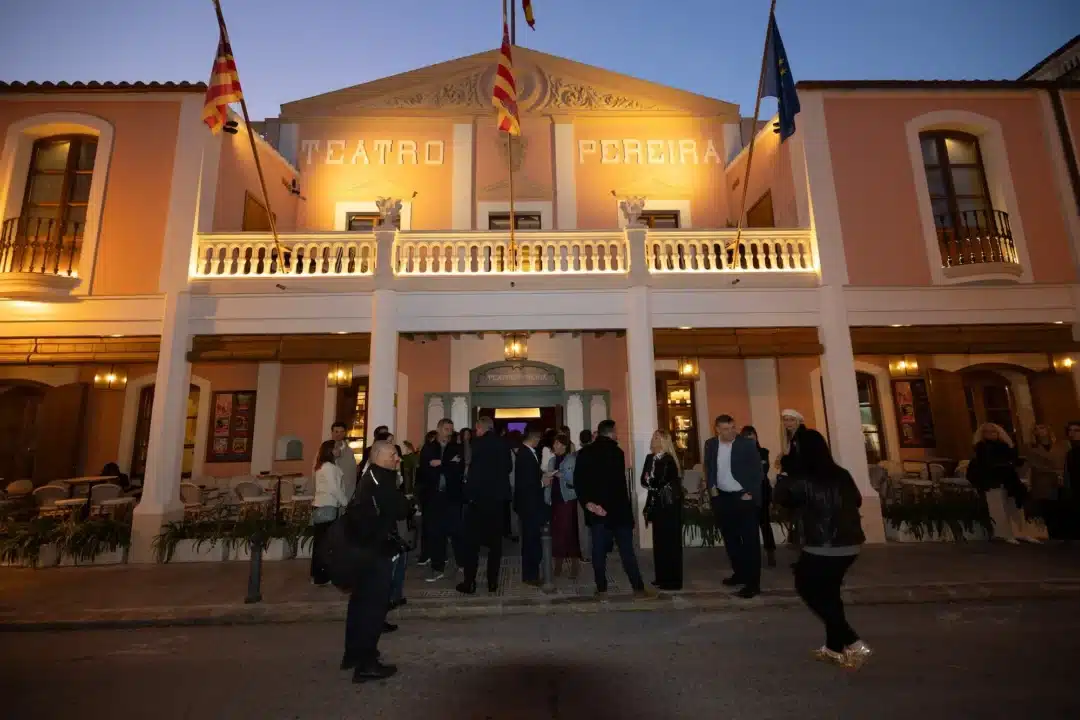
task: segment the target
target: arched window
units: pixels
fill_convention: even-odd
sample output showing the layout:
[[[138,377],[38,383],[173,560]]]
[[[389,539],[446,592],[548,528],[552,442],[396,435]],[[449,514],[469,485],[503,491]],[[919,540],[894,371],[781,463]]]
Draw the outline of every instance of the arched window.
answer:
[[[920,144],[935,226],[937,230],[943,267],[988,262],[1018,262],[1006,214],[993,208],[978,138],[967,133],[947,129],[920,133]]]
[[[24,271],[49,272],[70,275],[77,272],[87,218],[98,138],[90,135],[61,135],[34,140],[21,211],[17,229],[5,226],[4,233],[9,240],[14,237],[13,260]]]
[[[881,405],[875,377],[869,373],[857,371],[856,376],[861,422],[868,464],[874,465],[888,457],[881,411]]]

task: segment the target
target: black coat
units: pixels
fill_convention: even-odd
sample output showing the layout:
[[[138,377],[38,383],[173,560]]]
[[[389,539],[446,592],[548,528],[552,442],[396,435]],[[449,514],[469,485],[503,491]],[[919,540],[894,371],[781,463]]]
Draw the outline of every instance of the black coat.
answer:
[[[847,547],[860,545],[865,542],[859,509],[862,503],[862,496],[849,472],[839,465],[820,471],[806,471],[796,475],[785,475],[778,479],[774,494],[774,502],[798,512],[800,521],[797,525],[803,547]]]
[[[398,521],[406,519],[407,505],[404,497],[396,488],[397,472],[377,466],[373,466],[361,475],[357,487],[344,516],[347,536],[353,545],[380,555],[393,556],[401,547],[391,539],[396,535]]]
[[[501,512],[506,501],[510,499],[510,486],[509,481],[512,464],[509,448],[503,439],[492,432],[488,432],[471,440],[471,463],[468,474],[465,491],[467,501],[472,505],[496,507]]]
[[[426,502],[438,491],[440,475],[444,476],[446,481],[445,493],[450,502],[464,502],[464,451],[461,445],[451,441],[443,448],[437,440],[425,445],[421,451],[416,480],[417,494],[422,502]],[[436,459],[441,460],[440,467],[431,467],[430,462]]]
[[[528,517],[539,517],[545,514],[547,506],[545,502],[542,481],[542,473],[540,465],[539,448],[535,451],[526,445],[522,445],[517,451],[514,469],[515,473],[513,507],[519,516]]]
[[[970,462],[965,475],[971,485],[982,492],[999,488],[1003,488],[1016,501],[1017,507],[1022,507],[1026,499],[1027,489],[1020,480],[1017,470],[1020,461],[1016,449],[1001,441],[980,440],[975,446],[974,458]]]
[[[599,436],[590,444],[582,448],[577,455],[574,477],[579,502],[583,507],[590,503],[598,505],[606,511],[606,516],[601,518],[586,510],[586,522],[590,527],[601,521],[612,528],[629,526],[633,527],[635,523],[634,512],[628,491],[626,477],[625,455],[615,440],[605,436]]]

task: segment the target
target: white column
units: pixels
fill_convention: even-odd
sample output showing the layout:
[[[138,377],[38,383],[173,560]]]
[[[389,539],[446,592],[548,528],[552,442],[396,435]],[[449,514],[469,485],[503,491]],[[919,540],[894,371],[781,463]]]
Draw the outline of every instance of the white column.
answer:
[[[557,209],[556,228],[560,230],[572,230],[577,228],[577,205],[575,163],[575,136],[572,118],[555,118],[554,126],[555,197]]]
[[[423,428],[425,436],[428,431],[435,429],[439,421],[446,416],[446,414],[441,397],[431,397],[428,403],[426,415],[426,426]],[[422,436],[418,442],[423,443]],[[421,446],[418,443],[417,447]]]
[[[473,215],[474,141],[474,126],[472,122],[454,124],[453,129],[451,158],[452,164],[452,210],[451,223],[454,230],[473,230]]]
[[[777,363],[775,358],[755,358],[744,360],[751,416],[750,420],[757,431],[761,445],[770,450],[773,457],[777,456],[784,450],[778,393]]]
[[[454,424],[455,429],[459,430],[470,426],[468,400],[462,396],[452,398],[451,405],[450,417]]]
[[[584,428],[584,408],[582,395],[578,393],[573,393],[567,398],[566,413],[566,423],[571,432],[571,440],[577,447],[579,435]]]
[[[610,418],[610,411],[603,395],[593,395],[590,401],[589,428],[595,433],[598,423],[603,420]]]
[[[884,528],[878,504],[865,501],[880,498],[870,483],[858,398],[853,351],[842,287],[833,285],[821,288],[821,340],[824,347],[821,363],[824,397],[832,452],[837,462],[851,473],[864,498],[862,517],[864,531],[869,542],[884,542]]]
[[[380,288],[374,291],[372,301],[372,322],[368,390],[368,441],[373,440],[372,430],[380,425],[386,425],[392,433],[397,434],[395,426],[396,416],[395,410],[398,350],[398,340],[396,300],[396,291]]]
[[[282,368],[279,362],[261,362],[258,369],[256,396],[256,409],[253,429],[251,473],[271,472],[275,453],[276,426],[278,417]]]
[[[205,125],[201,122],[202,99],[192,96],[181,101],[171,177],[169,198],[162,244],[162,260],[159,275],[159,288],[162,293],[186,291],[188,286],[188,272],[193,260],[194,232],[199,229],[197,223],[204,187],[209,191],[211,185],[216,188],[218,157],[221,141],[207,133]],[[215,178],[203,180],[205,152],[206,170],[214,172]],[[213,212],[213,201],[207,199],[208,211]]]
[[[626,339],[628,366],[631,450],[629,459],[636,476],[648,453],[652,436],[656,429],[657,406],[654,363],[654,350],[651,324],[649,288],[645,287],[632,287],[627,292],[627,319]],[[644,528],[642,513],[647,493],[635,482],[638,529]],[[652,547],[651,532],[639,532],[639,539],[642,547]]]
[[[186,406],[189,391],[191,367],[186,356],[191,344],[188,328],[191,298],[188,292],[168,293],[165,298],[165,312],[156,375],[156,384],[152,408],[148,450],[142,495],[134,515],[131,562],[153,562],[151,543],[159,531],[162,522],[178,516],[184,512],[179,493],[185,430]]]

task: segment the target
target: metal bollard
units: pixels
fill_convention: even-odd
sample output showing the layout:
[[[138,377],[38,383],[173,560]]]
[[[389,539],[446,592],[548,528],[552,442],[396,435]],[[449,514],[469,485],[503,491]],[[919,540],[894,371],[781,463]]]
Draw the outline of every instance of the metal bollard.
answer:
[[[548,522],[543,525],[541,534],[542,552],[542,562],[541,566],[542,584],[542,590],[545,592],[554,592],[553,565],[553,551],[552,544],[551,523]]]
[[[247,595],[245,599],[245,604],[252,604],[261,602],[261,570],[263,546],[261,532],[252,539],[250,551],[249,576]]]

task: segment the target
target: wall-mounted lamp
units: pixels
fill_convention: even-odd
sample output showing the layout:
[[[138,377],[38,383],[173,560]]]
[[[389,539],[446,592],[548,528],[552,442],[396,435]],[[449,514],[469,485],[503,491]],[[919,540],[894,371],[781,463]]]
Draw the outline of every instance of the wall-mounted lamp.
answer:
[[[917,376],[919,373],[919,367],[918,360],[913,356],[905,356],[890,363],[890,370],[893,375],[898,376]]]
[[[504,336],[504,359],[509,362],[513,362],[524,361],[528,359],[528,338],[527,334],[521,333],[509,333]]]
[[[114,366],[106,369],[100,369],[95,372],[93,383],[94,389],[109,390],[125,390],[128,380],[127,374],[123,369],[119,369]]]
[[[684,380],[695,381],[699,379],[700,375],[699,359],[686,357],[687,358],[680,358],[678,362],[678,374],[680,379]]]
[[[1072,356],[1053,356],[1052,361],[1052,365],[1054,372],[1063,374],[1072,372],[1076,366],[1076,362]]]
[[[347,387],[351,385],[353,378],[352,365],[343,363],[335,363],[330,366],[327,378],[327,387]]]

